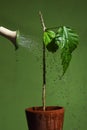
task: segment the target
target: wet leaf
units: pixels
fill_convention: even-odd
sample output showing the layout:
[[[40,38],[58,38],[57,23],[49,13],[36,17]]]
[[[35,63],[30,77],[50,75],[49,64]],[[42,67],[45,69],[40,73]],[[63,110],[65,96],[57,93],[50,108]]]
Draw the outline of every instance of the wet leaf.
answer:
[[[47,46],[47,45],[51,43],[51,42],[55,37],[55,32],[51,31],[52,30],[48,30],[44,32],[43,40],[45,45]]]
[[[56,34],[55,41],[58,45],[61,50],[61,55],[63,70],[63,76],[66,71],[68,67],[72,57],[72,53],[76,48],[79,42],[78,37],[78,36],[74,31],[67,27],[63,26],[61,28],[60,26]]]
[[[61,51],[61,60],[62,60],[61,64],[63,68],[63,71],[62,76],[64,75],[70,63],[72,56],[72,52],[76,49],[79,42],[79,40],[78,36],[73,30],[68,27],[64,26],[61,26],[61,28],[60,26],[56,32],[50,30],[46,30],[44,33],[44,35],[43,39],[44,43],[46,46],[46,47],[48,50],[49,51],[53,53],[57,51],[59,48]]]

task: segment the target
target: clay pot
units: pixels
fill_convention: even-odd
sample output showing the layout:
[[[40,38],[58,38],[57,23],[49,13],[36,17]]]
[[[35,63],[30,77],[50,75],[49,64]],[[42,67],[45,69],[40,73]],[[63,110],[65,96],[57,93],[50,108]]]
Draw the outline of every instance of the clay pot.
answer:
[[[42,107],[36,107],[28,108],[25,110],[27,119],[28,126],[29,130],[63,130],[63,126],[64,114],[64,109],[63,107],[55,106],[50,106],[45,108],[47,109],[44,111],[43,112]]]

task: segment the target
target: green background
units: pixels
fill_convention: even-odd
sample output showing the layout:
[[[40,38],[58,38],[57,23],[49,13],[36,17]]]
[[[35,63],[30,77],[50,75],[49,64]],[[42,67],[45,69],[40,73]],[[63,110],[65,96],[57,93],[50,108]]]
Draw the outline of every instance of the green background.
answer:
[[[87,128],[87,78],[86,74],[87,68],[87,39],[87,4],[86,0],[46,0],[0,0],[0,25],[8,28],[12,30],[16,30],[19,29],[22,34],[26,36],[30,36],[33,38],[34,48],[26,48],[20,47],[18,51],[15,51],[12,43],[3,37],[0,36],[0,130],[28,130],[27,126],[25,114],[25,108],[33,106],[41,106],[42,76],[42,72],[41,68],[42,58],[41,60],[42,52],[41,48],[42,42],[42,30],[39,16],[37,11],[41,10],[43,14],[45,22],[47,27],[65,25],[75,29],[80,37],[80,43],[78,47],[74,53],[69,67],[63,79],[59,81],[58,74],[59,70],[57,70],[58,66],[58,58],[56,62],[57,53],[51,58],[52,54],[47,54],[48,61],[47,62],[48,69],[47,74],[47,85],[46,100],[47,98],[46,105],[57,105],[64,106],[65,110],[64,126],[63,130],[86,130]],[[35,45],[36,40],[39,45],[39,47]]]

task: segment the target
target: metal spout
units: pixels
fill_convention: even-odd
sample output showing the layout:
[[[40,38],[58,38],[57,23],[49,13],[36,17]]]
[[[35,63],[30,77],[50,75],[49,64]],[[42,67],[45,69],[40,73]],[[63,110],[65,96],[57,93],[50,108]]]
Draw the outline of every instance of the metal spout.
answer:
[[[6,28],[1,26],[0,29],[0,35],[4,36],[6,38],[12,42],[15,47],[16,51],[18,49],[18,45],[17,41],[18,35],[18,31],[12,31]]]

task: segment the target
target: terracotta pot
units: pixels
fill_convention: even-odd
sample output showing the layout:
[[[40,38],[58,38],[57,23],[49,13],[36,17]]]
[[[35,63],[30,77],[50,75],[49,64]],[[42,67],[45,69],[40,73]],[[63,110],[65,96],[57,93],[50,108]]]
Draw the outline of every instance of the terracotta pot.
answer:
[[[29,130],[63,130],[63,126],[64,114],[64,109],[63,107],[55,106],[48,106],[44,112],[42,109],[42,107],[36,107],[28,108],[25,110],[26,114],[27,121]]]

